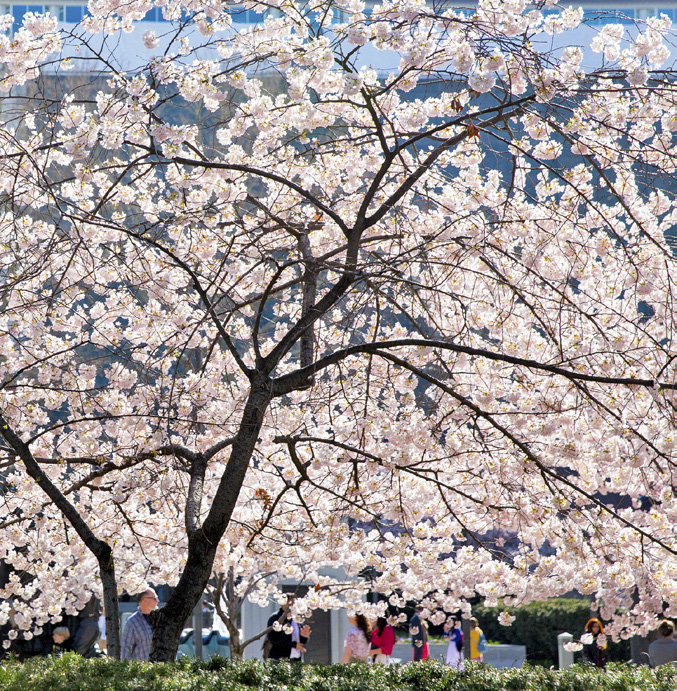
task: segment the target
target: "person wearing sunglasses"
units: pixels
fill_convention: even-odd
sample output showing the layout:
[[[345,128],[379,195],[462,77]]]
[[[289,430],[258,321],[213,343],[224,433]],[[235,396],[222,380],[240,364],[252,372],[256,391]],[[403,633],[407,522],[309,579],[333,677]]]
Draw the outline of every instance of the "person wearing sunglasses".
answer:
[[[138,609],[126,622],[121,639],[121,659],[126,660],[148,661],[150,654],[153,630],[150,620],[150,613],[157,608],[158,598],[154,590],[150,588],[138,595]]]

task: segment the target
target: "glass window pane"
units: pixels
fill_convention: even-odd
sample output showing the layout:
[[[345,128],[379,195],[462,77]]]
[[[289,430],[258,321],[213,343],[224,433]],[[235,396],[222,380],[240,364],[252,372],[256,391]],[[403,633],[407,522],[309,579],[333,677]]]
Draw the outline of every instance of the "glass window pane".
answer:
[[[22,26],[24,14],[26,13],[27,9],[27,5],[12,5],[12,14],[14,18],[13,29],[16,31]]]
[[[595,9],[589,9],[584,11],[584,19],[586,19],[588,24],[596,25],[615,24],[625,24],[634,23],[635,11],[633,8],[628,8],[624,9],[613,10]]]
[[[633,23],[635,11],[631,8],[627,8],[625,9],[620,9],[616,11],[619,15],[615,21],[624,24],[629,23]]]
[[[80,6],[65,6],[65,21],[68,23],[76,23],[80,22],[83,16],[83,8]]]
[[[14,23],[11,28],[15,30],[13,31],[18,31],[23,23],[26,12],[27,6],[25,5],[12,5],[12,15],[14,18]]]

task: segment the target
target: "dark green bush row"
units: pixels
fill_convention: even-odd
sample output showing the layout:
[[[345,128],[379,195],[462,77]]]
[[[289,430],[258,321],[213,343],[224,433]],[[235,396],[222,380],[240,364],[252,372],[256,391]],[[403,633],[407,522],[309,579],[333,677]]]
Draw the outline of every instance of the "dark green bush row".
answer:
[[[218,658],[203,663],[187,658],[171,664],[156,664],[103,660],[86,660],[72,654],[59,658],[34,659],[23,664],[7,660],[0,667],[0,691],[250,691],[257,689],[268,691],[673,691],[677,686],[677,669],[670,667],[656,669],[612,664],[606,672],[589,667],[577,667],[564,671],[527,666],[520,669],[498,670],[482,665],[468,665],[464,671],[458,672],[435,662],[415,663],[387,667],[367,665],[335,665],[323,666],[279,664],[265,664],[255,660],[238,663]]]
[[[527,659],[546,662],[547,666],[556,665],[558,660],[557,645],[557,635],[564,632],[571,633],[576,640],[583,634],[585,625],[591,616],[589,599],[554,598],[541,602],[535,602],[516,608],[473,606],[473,614],[478,620],[487,640],[500,643],[525,645],[527,649]],[[607,651],[607,659],[615,661],[627,661],[631,658],[630,641],[615,643],[610,641]],[[498,612],[506,610],[517,618],[510,627],[501,626],[497,620]]]

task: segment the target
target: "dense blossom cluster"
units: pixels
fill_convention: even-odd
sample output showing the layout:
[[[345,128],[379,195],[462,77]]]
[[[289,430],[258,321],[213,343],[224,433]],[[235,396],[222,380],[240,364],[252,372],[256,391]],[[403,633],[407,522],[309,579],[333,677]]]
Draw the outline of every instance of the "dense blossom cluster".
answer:
[[[22,461],[28,452],[101,541],[112,547],[120,588],[138,592],[146,582],[175,584],[196,558],[193,545],[221,539],[212,570],[239,575],[242,593],[261,603],[277,596],[281,579],[302,580],[317,586],[294,605],[300,617],[314,607],[358,607],[367,588],[384,592],[393,606],[422,600],[434,622],[478,596],[515,605],[573,590],[595,595],[612,637],[653,627],[657,616],[677,615],[674,316],[676,262],[666,240],[675,227],[677,96],[669,74],[653,72],[669,58],[670,20],[655,17],[629,34],[621,24],[598,27],[591,48],[539,49],[580,26],[582,11],[557,8],[556,1],[481,0],[471,13],[414,0],[278,2],[262,23],[233,30],[227,1],[156,2],[169,21],[166,35],[143,34],[149,57],[130,70],[116,67],[114,33],[136,31],[151,3],[92,1],[80,32],[61,36],[53,19],[29,15],[14,37],[0,40],[5,71],[0,140],[0,410],[3,433],[1,558],[17,569],[1,593],[0,624],[9,621],[24,636],[88,601],[98,562]],[[370,67],[371,55],[394,56],[387,72]]]

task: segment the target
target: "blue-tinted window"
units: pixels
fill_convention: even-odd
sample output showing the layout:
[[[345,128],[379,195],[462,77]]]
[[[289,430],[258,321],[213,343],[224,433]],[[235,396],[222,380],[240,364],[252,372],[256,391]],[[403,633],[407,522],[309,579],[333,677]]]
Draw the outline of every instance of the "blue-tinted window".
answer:
[[[84,7],[80,6],[68,6],[68,4],[65,8],[65,21],[68,23],[79,23],[83,19],[84,13]]]
[[[240,7],[233,7],[230,11],[231,17],[233,22],[238,23],[247,23],[247,11]]]
[[[12,14],[14,18],[13,27],[15,31],[19,29],[22,26],[24,14],[26,13],[27,9],[27,5],[12,5]]]
[[[44,13],[44,5],[12,5],[12,14],[14,19],[13,26],[13,30],[16,31],[22,26],[24,15],[28,12],[39,14]]]
[[[245,24],[253,24],[262,23],[264,20],[264,14],[253,10],[245,10],[240,7],[231,8],[231,16],[234,23]]]
[[[677,18],[677,10],[670,9],[658,8],[658,9],[649,13],[653,16],[660,17],[661,14],[665,14],[674,22]]]
[[[584,10],[584,17],[589,23],[594,25],[615,24],[629,24],[634,23],[635,11],[633,8],[628,8],[624,9],[619,9],[611,11],[599,9]]]
[[[161,22],[168,21],[163,17],[162,7],[154,7],[147,12],[142,21],[157,22]]]
[[[635,11],[631,7],[627,9],[620,9],[616,11],[620,16],[615,20],[619,23],[634,23],[634,19]]]

